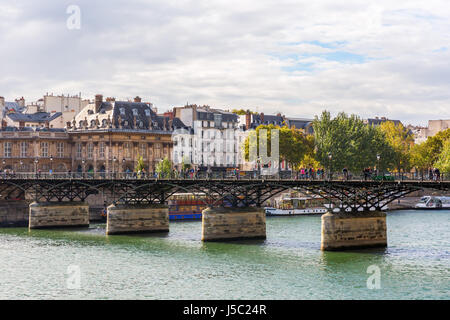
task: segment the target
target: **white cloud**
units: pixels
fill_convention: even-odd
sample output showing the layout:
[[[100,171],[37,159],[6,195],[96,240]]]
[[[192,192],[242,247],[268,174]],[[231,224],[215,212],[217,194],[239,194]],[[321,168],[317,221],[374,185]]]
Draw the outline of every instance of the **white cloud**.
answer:
[[[80,91],[92,98],[95,93],[125,98],[139,95],[153,102],[161,111],[188,102],[224,107],[245,107],[269,113],[280,111],[292,116],[311,117],[326,108],[335,113],[342,110],[368,117],[378,115],[424,124],[427,119],[450,118],[450,52],[447,48],[450,41],[450,7],[445,0],[413,1],[345,1],[342,5],[332,1],[158,1],[122,0],[105,2],[83,0],[77,1],[82,13],[82,30],[67,30],[66,25],[68,3],[59,1],[23,2],[18,6],[14,0],[4,0],[0,6],[0,39],[2,46],[0,53],[0,94],[11,100],[22,95],[29,99],[36,99],[46,92],[75,94]]]

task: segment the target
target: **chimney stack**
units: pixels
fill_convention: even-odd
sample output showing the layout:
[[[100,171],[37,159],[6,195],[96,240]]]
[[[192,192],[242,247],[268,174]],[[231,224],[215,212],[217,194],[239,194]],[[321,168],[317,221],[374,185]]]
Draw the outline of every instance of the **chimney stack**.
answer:
[[[137,103],[141,103],[142,99],[138,96],[137,95],[134,99],[134,102]]]
[[[264,123],[264,113],[261,113],[260,115],[261,123]]]
[[[95,97],[95,113],[98,113],[103,102],[103,96],[101,94],[97,94]]]

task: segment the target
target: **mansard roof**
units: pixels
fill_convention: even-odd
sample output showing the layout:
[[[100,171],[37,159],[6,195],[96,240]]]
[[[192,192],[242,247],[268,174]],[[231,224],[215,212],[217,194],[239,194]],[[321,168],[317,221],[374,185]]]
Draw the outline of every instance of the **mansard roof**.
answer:
[[[63,113],[59,112],[52,114],[45,112],[39,112],[31,114],[26,114],[18,112],[14,112],[16,113],[9,113],[5,115],[10,118],[12,121],[21,122],[21,121],[26,122],[31,122],[42,123],[47,121],[51,121],[61,116],[62,114]]]

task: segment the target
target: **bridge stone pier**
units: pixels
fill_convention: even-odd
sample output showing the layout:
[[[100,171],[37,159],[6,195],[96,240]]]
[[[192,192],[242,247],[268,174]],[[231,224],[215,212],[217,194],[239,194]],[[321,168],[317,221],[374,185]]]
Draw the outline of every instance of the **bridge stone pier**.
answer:
[[[89,207],[87,203],[83,202],[32,202],[29,207],[29,229],[50,228],[77,227],[89,227]]]
[[[168,206],[161,204],[118,204],[116,205],[112,205],[107,208],[107,220],[106,235],[122,234],[143,233],[165,232],[169,232],[169,213]]]
[[[326,251],[333,251],[349,249],[357,249],[375,247],[387,247],[387,241],[386,214],[381,211],[364,211],[366,212],[351,213],[347,212],[335,213],[328,212],[322,216],[321,250]]]
[[[28,226],[29,212],[29,202],[24,200],[0,200],[0,227],[24,227]]]
[[[266,217],[265,212],[262,208],[246,207],[241,208],[211,208],[205,209],[202,213],[202,241],[221,241],[247,239],[266,239]]]

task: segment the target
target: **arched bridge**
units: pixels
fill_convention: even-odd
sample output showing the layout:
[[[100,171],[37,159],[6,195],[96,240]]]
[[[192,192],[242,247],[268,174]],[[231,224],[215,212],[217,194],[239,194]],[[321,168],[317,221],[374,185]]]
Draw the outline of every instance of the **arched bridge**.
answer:
[[[178,193],[204,194],[203,200],[209,207],[260,207],[269,199],[288,190],[295,190],[327,199],[331,203],[337,204],[336,210],[340,210],[344,212],[352,212],[378,210],[393,201],[415,191],[425,188],[449,190],[450,181],[420,181],[416,180],[396,181],[328,180],[265,179],[261,178],[238,179],[234,177],[217,179],[213,178],[187,179],[162,179],[103,174],[87,176],[47,175],[21,175],[0,177],[0,197],[4,199],[12,199],[23,198],[26,194],[37,202],[62,202],[85,201],[88,196],[94,194],[107,193],[112,195],[113,204],[164,204],[173,194]]]

